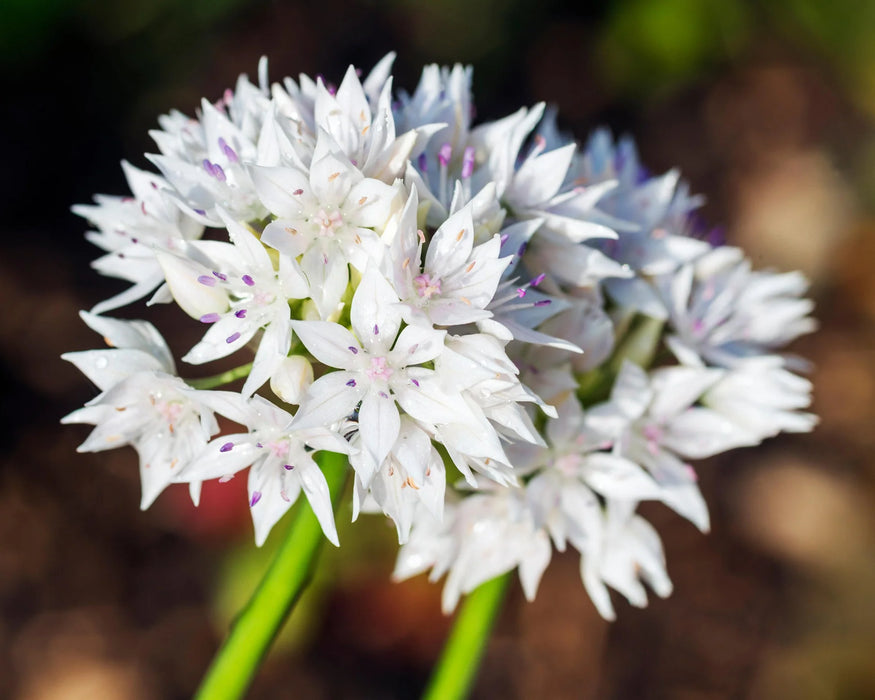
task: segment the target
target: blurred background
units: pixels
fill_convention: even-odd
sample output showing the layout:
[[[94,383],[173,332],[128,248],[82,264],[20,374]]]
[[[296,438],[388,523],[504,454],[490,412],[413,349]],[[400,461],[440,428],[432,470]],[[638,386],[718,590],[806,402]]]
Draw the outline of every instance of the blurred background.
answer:
[[[703,213],[764,267],[801,268],[811,279],[821,330],[792,348],[814,361],[815,407],[823,422],[812,435],[792,436],[697,465],[714,526],[708,537],[658,505],[644,509],[663,537],[675,594],[640,611],[621,603],[616,624],[601,621],[579,582],[576,556],[555,556],[534,603],[526,604],[514,583],[474,690],[476,698],[859,699],[875,697],[875,353],[875,3],[856,1],[617,0],[596,6],[555,0],[405,0],[309,3],[254,0],[6,0],[0,6],[0,227],[3,249],[0,258],[0,363],[5,448],[0,456],[0,696],[7,698],[185,698],[190,696],[230,620],[263,572],[280,532],[256,551],[240,479],[207,489],[199,512],[193,511],[184,489],[167,491],[148,512],[140,513],[136,456],[130,448],[91,456],[74,453],[88,428],[58,425],[59,418],[95,395],[87,380],[57,356],[97,345],[76,314],[123,288],[88,268],[99,252],[82,238],[87,226],[68,210],[98,193],[127,194],[118,161],[124,158],[143,168],[157,116],[175,107],[192,115],[202,95],[214,100],[244,71],[254,77],[259,56],[268,54],[272,79],[305,72],[338,81],[350,62],[367,70],[389,50],[397,50],[396,85],[412,90],[425,62],[472,63],[477,117],[488,120],[543,99],[558,106],[561,124],[581,139],[602,123],[636,138],[646,164],[658,173],[675,166],[708,201]],[[416,698],[449,628],[439,609],[439,588],[419,578],[401,585],[388,582],[395,549],[394,531],[378,518],[341,529],[342,550],[326,552],[318,576],[253,687],[251,698]],[[153,314],[177,351],[192,346],[197,332],[179,312]]]

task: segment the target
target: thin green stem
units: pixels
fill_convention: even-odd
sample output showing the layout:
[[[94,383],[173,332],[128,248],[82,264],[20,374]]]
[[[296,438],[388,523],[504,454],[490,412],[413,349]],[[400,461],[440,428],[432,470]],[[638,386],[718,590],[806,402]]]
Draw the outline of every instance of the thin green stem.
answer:
[[[508,572],[484,583],[467,596],[455,618],[451,632],[423,696],[423,700],[460,700],[469,694],[496,617],[501,606],[510,577]]]
[[[250,600],[234,622],[224,643],[217,653],[195,696],[196,700],[229,700],[243,697],[261,663],[295,603],[310,580],[313,564],[325,538],[318,521],[308,503],[301,503],[295,513],[287,534],[275,558]],[[336,507],[344,487],[347,471],[347,456],[323,451],[316,459],[329,485],[332,503]]]
[[[210,389],[230,383],[238,379],[248,376],[254,363],[250,362],[222,373],[206,377],[186,380],[189,385],[196,389]]]

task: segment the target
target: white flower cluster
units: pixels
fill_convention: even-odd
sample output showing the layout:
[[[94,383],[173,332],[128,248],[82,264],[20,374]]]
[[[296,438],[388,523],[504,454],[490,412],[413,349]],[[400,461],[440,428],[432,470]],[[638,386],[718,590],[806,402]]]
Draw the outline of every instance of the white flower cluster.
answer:
[[[471,68],[428,66],[413,94],[392,92],[390,54],[362,81],[351,66],[338,87],[303,76],[270,86],[263,61],[257,87],[244,77],[216,103],[204,101],[196,119],[173,111],[152,134],[160,154],[148,156],[160,175],[122,164],[133,194],[75,208],[95,229],[88,238],[106,251],[93,265],[102,273],[129,281],[132,286],[81,316],[111,347],[64,355],[101,389],[98,397],[63,420],[96,425],[80,452],[131,445],[139,452],[144,508],[170,483],[189,483],[195,504],[204,479],[227,479],[248,467],[249,500],[258,545],[303,490],[330,541],[338,543],[327,482],[313,455],[323,450],[347,454],[354,474],[354,511],[382,511],[394,521],[401,546],[395,577],[447,574],[444,607],[489,578],[518,567],[526,596],[533,596],[553,550],[572,545],[581,555],[581,577],[602,616],[614,617],[608,585],[637,605],[647,604],[642,579],[662,597],[671,590],[659,536],[635,510],[641,500],[659,500],[706,531],[709,514],[687,461],[812,426],[809,382],[792,372],[799,362],[776,353],[782,345],[814,327],[801,275],[753,271],[743,253],[702,236],[693,213],[700,204],[674,172],[652,177],[640,165],[633,145],[599,130],[582,148],[557,132],[554,116],[539,105],[495,121],[472,126]],[[251,363],[240,392],[179,378],[168,346],[151,323],[111,319],[101,314],[148,296],[151,303],[174,301],[207,329],[203,337],[181,360],[200,365],[234,354]],[[216,414],[240,426],[236,433],[220,434]]]

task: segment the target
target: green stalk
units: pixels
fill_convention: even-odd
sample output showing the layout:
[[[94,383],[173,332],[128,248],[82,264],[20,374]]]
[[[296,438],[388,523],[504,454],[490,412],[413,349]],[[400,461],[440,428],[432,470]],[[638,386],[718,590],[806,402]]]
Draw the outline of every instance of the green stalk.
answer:
[[[196,700],[229,700],[243,697],[276,636],[311,577],[314,562],[325,538],[318,521],[308,503],[301,503],[295,513],[286,537],[268,570],[246,606],[235,620],[224,643],[217,653],[195,696]],[[346,455],[322,451],[316,459],[327,480],[335,509],[345,484],[348,469]]]
[[[500,609],[511,574],[506,573],[484,583],[467,596],[455,618],[451,632],[423,696],[423,700],[460,700],[469,694],[496,617]]]
[[[206,377],[186,380],[189,385],[196,389],[210,389],[230,383],[238,379],[248,376],[252,367],[253,363],[251,362],[215,375]]]

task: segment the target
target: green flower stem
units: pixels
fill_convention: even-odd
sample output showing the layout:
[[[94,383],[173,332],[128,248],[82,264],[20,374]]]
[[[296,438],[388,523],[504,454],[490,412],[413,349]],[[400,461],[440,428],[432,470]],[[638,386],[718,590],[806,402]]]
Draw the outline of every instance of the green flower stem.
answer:
[[[217,653],[195,696],[196,700],[229,700],[243,697],[261,663],[295,603],[310,580],[313,564],[325,538],[318,521],[308,503],[301,503],[295,513],[284,542],[252,597],[233,623],[227,638]],[[321,452],[316,460],[326,477],[335,509],[346,482],[348,456],[329,452]]]
[[[250,362],[222,373],[206,377],[186,380],[189,385],[196,389],[210,389],[230,383],[238,379],[248,376],[254,363]]]
[[[484,583],[467,596],[456,616],[448,639],[423,696],[423,700],[460,700],[469,694],[496,617],[500,609],[511,574],[507,573]]]

